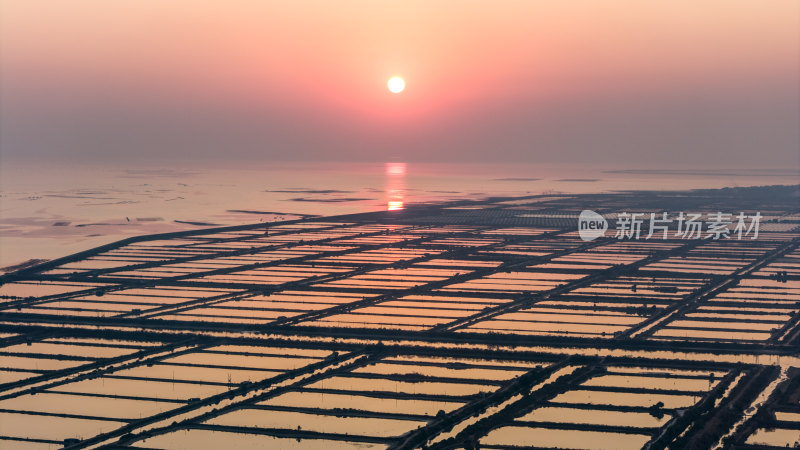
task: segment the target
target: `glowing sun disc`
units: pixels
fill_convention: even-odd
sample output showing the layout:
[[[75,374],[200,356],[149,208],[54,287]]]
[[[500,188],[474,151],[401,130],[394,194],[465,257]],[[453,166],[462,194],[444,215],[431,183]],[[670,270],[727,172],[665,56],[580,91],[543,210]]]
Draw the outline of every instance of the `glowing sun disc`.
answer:
[[[389,79],[387,85],[389,90],[393,93],[398,93],[402,92],[405,88],[405,82],[402,78],[398,76],[394,76]]]

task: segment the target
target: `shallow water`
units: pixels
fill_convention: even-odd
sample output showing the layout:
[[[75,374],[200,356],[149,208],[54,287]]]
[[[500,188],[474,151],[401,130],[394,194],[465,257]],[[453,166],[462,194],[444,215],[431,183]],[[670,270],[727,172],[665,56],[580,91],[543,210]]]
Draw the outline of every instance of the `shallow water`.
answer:
[[[319,450],[349,450],[356,448],[367,450],[385,449],[388,445],[316,439],[304,439],[300,440],[288,438],[277,438],[268,436],[195,429],[191,430],[181,430],[147,439],[140,442],[141,446],[173,450],[181,450],[233,448],[245,450],[252,449]]]
[[[757,429],[746,441],[747,444],[758,445],[765,445],[777,447],[795,447],[800,444],[800,430],[774,428],[776,429]]]
[[[398,436],[427,423],[423,421],[401,420],[367,417],[338,417],[334,415],[327,415],[295,412],[289,411],[275,411],[251,409],[240,409],[209,420],[205,423],[216,425],[224,425],[263,428],[297,429],[302,423],[302,430],[329,433],[363,435],[367,436],[388,437]]]
[[[490,392],[495,390],[497,386],[474,384],[451,383],[437,382],[410,382],[381,379],[368,379],[341,377],[334,377],[316,382],[307,387],[311,388],[332,389],[340,389],[344,391],[369,391],[400,392],[412,394],[441,395],[455,396],[472,395],[481,392]]]
[[[349,408],[375,412],[406,414],[414,414],[430,416],[435,416],[439,410],[450,411],[461,407],[465,403],[450,401],[438,401],[414,399],[400,399],[341,394],[310,392],[289,392],[279,396],[257,403],[262,405],[287,406],[328,409],[339,408]]]
[[[610,392],[594,391],[573,390],[559,395],[552,400],[553,402],[574,403],[585,403],[597,405],[605,405],[628,406],[649,407],[659,402],[663,402],[665,408],[684,408],[695,404],[700,398],[700,396],[677,395],[667,394],[633,393]]]
[[[81,419],[72,418],[0,412],[0,435],[16,437],[44,439],[60,441],[67,438],[88,438],[100,433],[118,428],[124,424],[123,422]],[[0,440],[0,445],[6,442]]]
[[[138,380],[101,377],[96,379],[84,380],[58,386],[50,390],[56,392],[67,392],[138,397],[146,397],[173,400],[187,400],[191,398],[204,397],[225,391],[225,386],[165,381]]]
[[[670,420],[671,416],[666,414],[660,418],[647,413],[581,409],[557,407],[542,407],[516,419],[522,421],[533,421],[590,424],[649,428],[661,427]]]
[[[0,409],[46,412],[51,413],[72,414],[101,417],[111,417],[125,419],[137,419],[176,408],[181,405],[170,402],[158,402],[146,400],[139,400],[105,397],[98,397],[48,392],[34,395],[25,395],[0,401]]]
[[[492,430],[484,437],[480,439],[481,443],[487,445],[509,445],[577,449],[639,449],[650,439],[650,435],[642,435],[572,430],[563,430],[514,426],[507,426]]]

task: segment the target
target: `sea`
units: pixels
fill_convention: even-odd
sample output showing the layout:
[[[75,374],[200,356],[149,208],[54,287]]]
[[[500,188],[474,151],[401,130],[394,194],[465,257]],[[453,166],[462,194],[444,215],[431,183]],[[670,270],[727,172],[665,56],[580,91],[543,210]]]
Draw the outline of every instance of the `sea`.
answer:
[[[689,167],[616,167],[597,165],[422,163],[395,161],[354,163],[346,162],[280,162],[133,164],[40,163],[0,161],[0,271],[10,271],[22,263],[56,258],[135,235],[169,232],[207,227],[279,221],[299,218],[384,210],[401,210],[415,204],[504,196],[595,193],[636,190],[681,190],[785,184],[800,184],[800,172],[796,169],[764,168],[732,169],[700,169]]]

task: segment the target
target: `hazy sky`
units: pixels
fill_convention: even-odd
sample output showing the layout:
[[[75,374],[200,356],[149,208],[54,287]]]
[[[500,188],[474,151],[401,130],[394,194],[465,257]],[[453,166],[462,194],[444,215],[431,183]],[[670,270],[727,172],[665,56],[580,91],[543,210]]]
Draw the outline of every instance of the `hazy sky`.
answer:
[[[153,161],[186,157],[268,161],[278,159],[594,162],[639,166],[664,162],[725,167],[750,166],[799,167],[800,2],[796,0],[592,0],[448,1],[84,0],[4,0],[0,2],[2,77],[0,152],[3,158],[97,159]],[[408,86],[402,94],[390,94],[385,83],[392,74],[404,77]]]

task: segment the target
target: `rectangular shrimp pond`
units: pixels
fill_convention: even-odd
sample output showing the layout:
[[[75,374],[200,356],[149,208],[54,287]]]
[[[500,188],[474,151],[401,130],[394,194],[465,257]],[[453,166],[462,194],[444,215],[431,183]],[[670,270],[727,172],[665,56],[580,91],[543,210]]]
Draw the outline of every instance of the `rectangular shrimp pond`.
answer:
[[[672,193],[640,192],[582,195],[554,194],[412,206],[399,210],[196,230],[130,238],[2,275],[0,287],[0,449],[487,449],[762,449],[800,446],[800,224],[797,195],[781,189],[768,196],[747,195],[745,189]],[[619,239],[612,233],[586,241],[577,232],[578,215],[588,205],[615,225],[617,211],[675,212],[691,209],[706,218],[720,210],[763,215],[759,236],[689,239],[672,228],[647,240],[647,220],[640,239]]]

